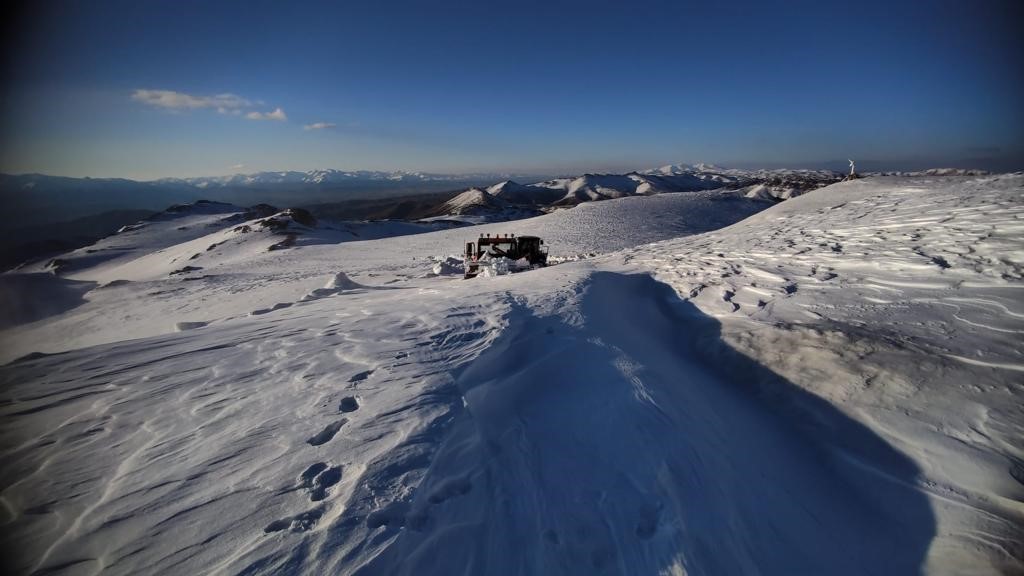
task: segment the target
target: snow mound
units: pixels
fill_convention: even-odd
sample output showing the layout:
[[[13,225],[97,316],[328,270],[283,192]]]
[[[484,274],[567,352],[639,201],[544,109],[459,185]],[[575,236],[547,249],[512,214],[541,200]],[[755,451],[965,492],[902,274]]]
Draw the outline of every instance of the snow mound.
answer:
[[[515,260],[502,256],[495,257],[485,254],[478,262],[479,276],[488,277],[502,276],[531,269],[533,267],[526,258]]]
[[[352,280],[343,272],[337,272],[326,284],[323,288],[315,289],[301,299],[302,303],[332,296],[349,291],[365,289],[369,287],[360,284]]]
[[[326,289],[345,290],[364,288],[365,287],[353,281],[343,272],[337,272],[325,286]]]
[[[483,277],[489,277],[502,276],[511,273],[513,264],[511,260],[505,257],[498,257],[494,258],[489,258],[481,259],[479,265],[479,275]]]
[[[453,256],[448,256],[443,258],[437,257],[434,258],[434,263],[432,267],[432,274],[436,276],[447,275],[460,275],[464,273],[464,259]]]

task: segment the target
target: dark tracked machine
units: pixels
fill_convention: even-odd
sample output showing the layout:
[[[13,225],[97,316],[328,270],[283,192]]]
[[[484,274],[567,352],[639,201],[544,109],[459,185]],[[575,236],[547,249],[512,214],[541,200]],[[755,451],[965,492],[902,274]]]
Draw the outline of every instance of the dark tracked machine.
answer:
[[[482,234],[476,242],[467,242],[465,256],[465,278],[472,278],[480,274],[480,265],[482,261],[504,258],[516,262],[524,260],[532,267],[547,265],[548,252],[543,240],[535,236],[521,236],[517,237],[513,234],[498,235]]]

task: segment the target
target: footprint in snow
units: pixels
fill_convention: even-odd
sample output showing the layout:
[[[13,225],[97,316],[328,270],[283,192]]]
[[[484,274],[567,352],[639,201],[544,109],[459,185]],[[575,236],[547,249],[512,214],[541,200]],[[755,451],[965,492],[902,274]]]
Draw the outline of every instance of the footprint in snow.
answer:
[[[354,383],[366,380],[370,376],[375,372],[374,368],[354,375],[349,379],[349,383]]]
[[[306,488],[311,488],[314,480],[319,474],[328,468],[327,464],[323,462],[318,462],[309,466],[299,477],[301,487]]]
[[[662,506],[659,504],[655,506],[648,505],[643,507],[640,511],[640,518],[635,528],[635,532],[638,537],[643,540],[648,540],[653,537],[657,530],[660,518]]]
[[[330,424],[329,424],[317,434],[307,440],[307,443],[313,446],[320,446],[332,440],[337,433],[348,421],[347,419],[343,418]]]
[[[359,404],[357,400],[354,396],[348,396],[343,398],[340,402],[339,406],[339,410],[344,413],[353,412],[359,409]]]
[[[292,303],[278,303],[269,308],[259,309],[250,312],[250,316],[261,315],[266,314],[274,311],[287,308],[292,306]]]
[[[305,532],[313,529],[325,512],[323,507],[319,507],[297,515],[274,521],[264,528],[264,532],[268,534],[282,531],[287,529],[293,532]]]
[[[175,328],[178,332],[196,329],[204,327],[207,325],[207,322],[196,321],[194,322],[178,322],[175,324]]]
[[[454,478],[443,482],[428,498],[429,504],[440,504],[452,498],[470,493],[472,485],[468,478]]]
[[[286,493],[300,489],[308,491],[311,501],[315,502],[324,500],[330,493],[330,488],[337,484],[342,478],[342,466],[331,466],[323,462],[315,462],[300,474],[298,487],[285,490],[281,493]]]
[[[326,469],[313,479],[310,494],[310,500],[314,502],[324,500],[329,494],[329,489],[338,483],[342,477],[342,466],[335,466]]]

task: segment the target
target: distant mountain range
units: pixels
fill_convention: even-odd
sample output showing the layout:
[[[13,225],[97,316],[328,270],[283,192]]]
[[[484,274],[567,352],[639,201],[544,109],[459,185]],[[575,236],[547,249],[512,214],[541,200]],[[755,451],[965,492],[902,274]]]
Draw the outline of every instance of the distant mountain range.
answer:
[[[155,184],[185,185],[203,189],[234,187],[273,186],[286,184],[297,185],[324,186],[371,182],[387,184],[402,183],[441,182],[463,182],[469,180],[491,181],[506,175],[490,173],[462,174],[446,174],[398,171],[392,172],[359,170],[353,171],[334,169],[319,169],[302,172],[298,171],[262,172],[250,174],[238,174],[226,176],[186,178],[168,178],[152,181]]]
[[[780,200],[835,182],[845,175],[830,170],[740,170],[702,164],[675,164],[627,174],[593,174],[544,180],[541,175],[480,173],[472,174],[449,174],[326,169],[305,171],[284,171],[191,178],[167,178],[143,182],[119,178],[75,178],[30,174],[14,175],[0,174],[0,198],[8,214],[0,230],[59,223],[116,210],[161,210],[169,205],[204,199],[243,205],[264,203],[287,206],[306,206],[372,198],[376,200],[413,194],[451,192],[453,197],[440,205],[419,212],[433,217],[510,211],[509,217],[522,217],[524,210],[537,210],[619,197],[723,188],[746,189],[751,196]],[[976,174],[980,171],[941,169],[916,174]]]
[[[826,170],[745,170],[729,169],[707,164],[670,165],[648,170],[623,174],[586,174],[576,177],[558,178],[527,184],[506,180],[488,187],[473,187],[440,204],[428,214],[430,220],[444,219],[474,223],[517,219],[523,217],[524,210],[533,210],[535,214],[553,209],[589,202],[618,198],[677,192],[689,192],[722,189],[741,192],[745,196],[766,200],[779,201],[834,183],[845,177],[842,173]]]
[[[107,211],[124,209],[161,210],[171,204],[207,199],[242,205],[266,203],[290,206],[327,203],[360,198],[379,198],[419,193],[453,191],[509,178],[509,174],[436,174],[417,172],[346,171],[342,170],[312,170],[307,172],[287,171],[190,178],[167,178],[149,181],[137,181],[119,178],[74,178],[32,174],[12,175],[0,174],[0,199],[10,215],[17,215],[2,224],[6,228],[62,222]]]

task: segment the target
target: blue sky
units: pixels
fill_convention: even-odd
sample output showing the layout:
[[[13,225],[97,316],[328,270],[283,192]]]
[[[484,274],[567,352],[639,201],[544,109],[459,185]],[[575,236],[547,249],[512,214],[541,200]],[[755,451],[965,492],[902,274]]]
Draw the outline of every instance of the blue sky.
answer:
[[[312,168],[399,169],[444,172],[502,171],[548,173],[638,169],[669,163],[702,161],[737,166],[843,167],[850,156],[866,169],[957,165],[998,169],[1024,169],[1024,40],[1016,29],[1023,14],[1018,1],[820,2],[573,2],[306,2],[106,1],[30,2],[4,23],[0,172],[144,178]]]

